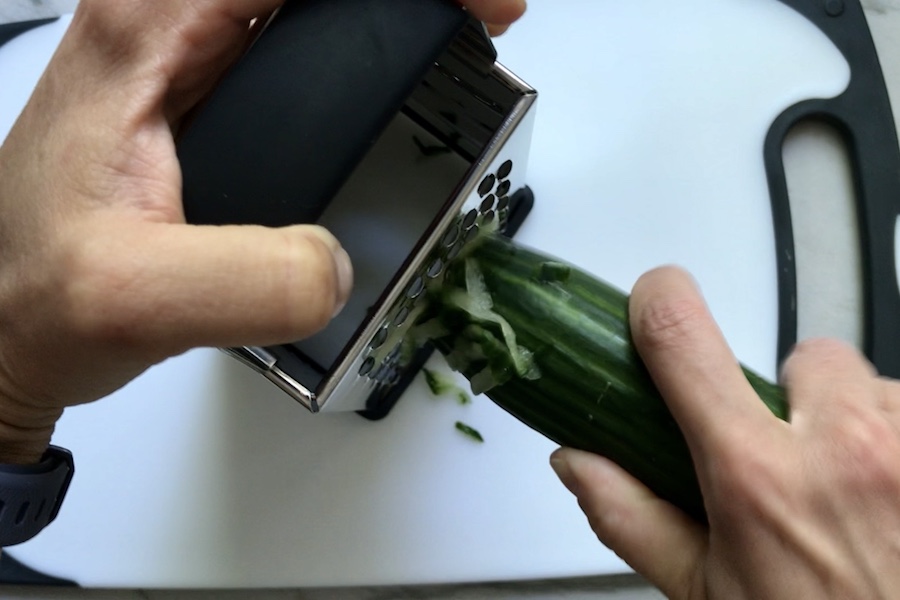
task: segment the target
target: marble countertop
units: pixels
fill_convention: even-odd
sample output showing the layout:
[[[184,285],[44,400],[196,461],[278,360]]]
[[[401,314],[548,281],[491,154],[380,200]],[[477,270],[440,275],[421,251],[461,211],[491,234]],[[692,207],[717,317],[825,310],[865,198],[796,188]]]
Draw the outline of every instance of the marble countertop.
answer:
[[[574,600],[584,598],[607,598],[613,600],[645,600],[663,597],[637,576],[623,575],[619,576],[518,582],[477,583],[463,585],[345,588],[234,591],[184,590],[99,590],[28,588],[6,588],[0,595],[39,600],[50,599],[105,599],[109,598],[167,600],[200,600],[210,598],[233,600],[249,598],[265,600],[309,599],[368,600],[387,598],[497,599],[518,598]],[[899,0],[864,0],[870,27],[877,46],[892,99],[900,98],[900,37]],[[0,23],[52,16],[73,10],[78,0],[4,0],[0,5]],[[815,180],[815,171],[822,168],[817,164],[805,176]],[[851,332],[842,337],[854,337]]]

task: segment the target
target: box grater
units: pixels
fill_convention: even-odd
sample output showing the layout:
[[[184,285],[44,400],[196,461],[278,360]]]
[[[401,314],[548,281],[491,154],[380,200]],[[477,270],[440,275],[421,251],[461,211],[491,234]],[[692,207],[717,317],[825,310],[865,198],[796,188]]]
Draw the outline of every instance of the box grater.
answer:
[[[177,145],[183,173],[185,218],[200,225],[253,223],[272,226],[317,222],[329,228],[341,241],[354,263],[355,288],[345,308],[324,331],[306,340],[275,346],[225,349],[312,411],[358,411],[370,418],[384,417],[431,352],[424,344],[411,352],[400,344],[414,322],[427,283],[441,278],[444,266],[481,227],[495,222],[509,235],[527,214],[533,200],[525,180],[537,92],[497,62],[496,52],[483,26],[450,0],[289,0],[268,22],[262,32],[184,128]]]

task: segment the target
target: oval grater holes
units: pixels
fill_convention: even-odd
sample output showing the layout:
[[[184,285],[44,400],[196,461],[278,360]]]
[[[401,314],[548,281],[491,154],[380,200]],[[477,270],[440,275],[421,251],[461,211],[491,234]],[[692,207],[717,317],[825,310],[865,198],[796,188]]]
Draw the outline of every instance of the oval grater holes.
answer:
[[[459,236],[459,229],[457,225],[453,225],[444,235],[441,241],[441,245],[448,248],[452,246],[457,240]]]
[[[493,208],[496,198],[492,193],[483,200],[479,208],[482,213],[489,211]]]
[[[500,179],[504,179],[509,176],[513,168],[513,162],[510,160],[506,160],[498,169],[497,175]]]
[[[359,370],[359,376],[367,376],[372,370],[375,364],[374,358],[370,357],[364,361]]]
[[[478,234],[479,228],[476,224],[467,232],[465,238],[465,242],[467,243],[474,239]]]
[[[489,210],[483,214],[483,222],[485,223],[489,223],[493,220],[495,216],[495,212],[493,210]]]
[[[459,254],[463,245],[462,243],[457,243],[448,251],[447,256],[447,261],[451,261],[456,258]]]
[[[509,199],[507,196],[503,196],[498,200],[497,209],[499,211],[503,211],[508,210],[509,206]]]
[[[376,349],[382,346],[387,339],[388,331],[388,327],[382,327],[375,335],[372,340],[370,346],[372,349]]]
[[[390,352],[385,359],[386,361],[393,362],[397,360],[400,355],[401,351],[401,344],[397,344]]]
[[[463,228],[467,230],[471,229],[475,225],[478,215],[478,211],[475,209],[471,209],[465,216],[463,220]]]
[[[391,367],[389,363],[383,362],[375,372],[372,376],[372,378],[378,381],[382,382],[386,382],[390,373]]]
[[[496,193],[498,196],[503,197],[507,195],[510,189],[511,185],[508,179],[500,182],[497,188]]]
[[[439,276],[443,272],[444,264],[440,258],[436,258],[431,264],[428,268],[426,273],[427,277],[433,279]]]
[[[407,306],[403,306],[398,312],[393,322],[393,326],[398,326],[402,325],[410,314],[410,308]]]
[[[496,179],[493,174],[489,174],[483,179],[478,188],[479,195],[483,197],[490,193],[494,186]]]
[[[417,298],[424,290],[424,283],[421,277],[417,276],[410,285],[407,291],[406,296],[411,299]]]

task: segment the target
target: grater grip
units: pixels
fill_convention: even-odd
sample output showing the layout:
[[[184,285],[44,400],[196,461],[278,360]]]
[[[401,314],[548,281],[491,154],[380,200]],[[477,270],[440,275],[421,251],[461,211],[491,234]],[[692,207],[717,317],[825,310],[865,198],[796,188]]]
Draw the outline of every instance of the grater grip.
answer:
[[[790,107],[777,118],[770,128],[764,145],[764,154],[772,206],[776,240],[779,284],[778,361],[782,361],[796,342],[797,330],[797,292],[795,254],[788,193],[782,154],[783,143],[791,128],[801,121],[812,120],[826,123],[836,128],[847,145],[854,177],[863,271],[864,335],[863,350],[882,375],[900,378],[900,346],[895,342],[900,336],[900,292],[895,254],[895,225],[900,217],[900,150],[890,103],[874,44],[859,0],[839,0],[822,4],[796,0],[783,0],[817,25],[843,53],[851,68],[851,80],[846,90],[835,98],[807,100]]]
[[[419,82],[467,21],[466,11],[450,0],[288,0],[241,60],[228,73],[208,101],[193,116],[178,142],[178,155],[183,174],[183,202],[187,222],[199,224],[256,224],[275,226],[315,222]]]

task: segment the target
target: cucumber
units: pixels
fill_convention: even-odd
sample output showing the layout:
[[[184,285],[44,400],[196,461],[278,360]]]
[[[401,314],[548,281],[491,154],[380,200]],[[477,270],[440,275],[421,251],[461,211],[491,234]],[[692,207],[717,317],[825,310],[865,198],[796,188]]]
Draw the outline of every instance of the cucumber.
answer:
[[[430,288],[429,321],[421,330],[434,332],[433,344],[446,356],[449,365],[470,380],[474,393],[482,393],[518,419],[560,445],[589,451],[609,457],[663,498],[701,522],[706,520],[703,501],[689,451],[681,432],[632,344],[628,321],[628,298],[622,291],[578,269],[520,245],[498,234],[486,234],[470,243],[464,254],[448,265],[442,281]],[[762,400],[777,417],[787,420],[788,408],[783,389],[744,368],[745,375]]]

